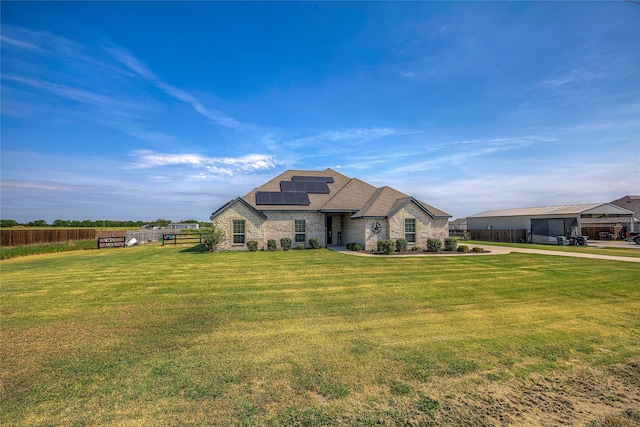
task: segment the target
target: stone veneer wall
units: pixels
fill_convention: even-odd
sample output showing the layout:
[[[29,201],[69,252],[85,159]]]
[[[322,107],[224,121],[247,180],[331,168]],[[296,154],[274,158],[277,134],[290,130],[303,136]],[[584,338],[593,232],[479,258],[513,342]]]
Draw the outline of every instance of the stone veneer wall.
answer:
[[[404,238],[404,222],[405,218],[416,218],[416,245],[426,249],[427,243],[427,239],[434,238],[439,240],[444,243],[444,239],[449,237],[448,218],[432,218],[416,205],[412,203],[399,211],[392,217],[389,220],[390,233],[388,238],[393,239]]]
[[[280,238],[291,238],[293,249],[298,245],[295,241],[294,220],[306,220],[306,234],[305,245],[309,247],[308,240],[312,237],[320,237],[321,247],[326,246],[324,214],[315,212],[267,212],[268,219],[264,226],[265,230],[266,239],[272,239],[276,240],[278,248],[280,247]]]
[[[344,220],[342,224],[342,244],[346,245],[349,243],[361,243],[364,247],[364,235],[363,231],[364,223],[364,219],[350,219],[350,214],[345,214]]]
[[[268,239],[274,239],[280,248],[280,239],[284,237],[290,237],[295,248],[294,234],[294,220],[306,220],[306,246],[310,237],[319,237],[322,247],[326,247],[326,240],[325,217],[323,213],[311,212],[270,212],[266,221],[239,201],[233,205],[215,220],[214,224],[223,228],[227,234],[225,239],[218,247],[222,250],[247,250],[246,241],[257,240],[260,249],[266,249]],[[404,238],[404,218],[416,218],[416,245],[426,248],[427,239],[436,238],[443,242],[449,235],[448,218],[432,218],[414,204],[409,204],[388,220],[381,218],[366,218],[350,219],[347,213],[341,220],[339,215],[333,215],[334,244],[337,244],[337,231],[342,232],[342,244],[359,243],[367,250],[376,250],[378,240]],[[233,219],[245,219],[245,244],[232,244],[232,223]],[[376,221],[382,225],[381,233],[375,233],[371,230]]]
[[[383,218],[367,218],[365,222],[365,227],[364,231],[365,237],[365,242],[364,246],[365,250],[377,250],[377,245],[379,240],[384,240],[389,239],[389,224],[387,220]],[[379,233],[374,233],[372,229],[376,221],[383,227]]]
[[[257,240],[260,249],[266,246],[266,238],[263,232],[263,224],[265,220],[242,203],[237,202],[214,220],[213,224],[223,229],[226,234],[224,241],[218,245],[218,249],[223,250],[248,250],[246,242],[250,240]],[[240,220],[245,219],[245,243],[241,244],[233,244],[233,220]]]

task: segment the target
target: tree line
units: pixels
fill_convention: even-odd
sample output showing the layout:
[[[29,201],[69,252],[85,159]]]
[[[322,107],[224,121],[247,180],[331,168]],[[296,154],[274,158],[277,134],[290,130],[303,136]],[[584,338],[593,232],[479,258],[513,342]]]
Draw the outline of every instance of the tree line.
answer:
[[[41,219],[25,223],[20,223],[11,219],[0,219],[0,228],[8,228],[20,226],[29,227],[61,227],[84,228],[99,228],[103,227],[116,228],[127,228],[147,226],[152,227],[165,228],[170,224],[175,222],[173,220],[160,218],[154,221],[126,221],[99,219],[100,220],[68,220],[56,219],[50,224],[46,221]],[[207,227],[211,226],[211,222],[201,222],[191,219],[179,221],[179,223],[196,223],[203,227]]]

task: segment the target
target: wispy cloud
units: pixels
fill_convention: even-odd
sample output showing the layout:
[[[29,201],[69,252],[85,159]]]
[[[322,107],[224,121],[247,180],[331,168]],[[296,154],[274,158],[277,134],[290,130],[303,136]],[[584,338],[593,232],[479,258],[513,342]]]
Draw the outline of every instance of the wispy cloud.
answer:
[[[15,180],[2,180],[0,183],[0,187],[3,191],[14,190],[21,191],[40,190],[60,192],[69,192],[88,191],[94,188],[88,185],[75,185],[61,182],[51,181],[37,181]]]
[[[240,122],[217,110],[206,107],[198,98],[183,90],[175,87],[163,81],[150,70],[140,61],[124,48],[111,46],[106,49],[113,57],[145,79],[151,82],[167,94],[176,99],[190,105],[197,112],[213,122],[225,127],[237,129],[248,126]]]
[[[312,136],[298,138],[284,139],[279,143],[292,148],[296,147],[313,146],[327,142],[336,143],[344,142],[359,143],[367,142],[388,137],[404,135],[415,133],[415,131],[402,130],[391,128],[379,127],[373,128],[356,128],[341,130],[332,130],[323,132]]]
[[[390,169],[388,174],[404,174],[414,172],[433,170],[446,166],[457,165],[462,165],[478,158],[488,156],[495,153],[520,149],[541,142],[552,142],[553,139],[541,136],[522,136],[524,137],[510,138],[476,139],[455,141],[442,144],[437,144],[435,150],[443,154],[428,159],[423,161],[415,161],[402,166]]]
[[[1,38],[2,42],[7,44],[11,47],[30,51],[41,54],[49,54],[60,53],[69,56],[78,56],[82,49],[81,45],[71,40],[50,33],[46,31],[34,31],[10,25],[3,25],[2,35]]]
[[[137,109],[140,110],[143,108],[140,104],[125,102],[121,100],[86,90],[49,82],[44,80],[11,75],[2,74],[2,79],[19,83],[46,90],[58,96],[63,98],[88,104],[104,109],[119,111],[125,110],[129,111]]]
[[[553,75],[539,83],[539,86],[546,89],[553,89],[572,84],[580,84],[585,82],[603,78],[607,76],[604,72],[600,71],[586,70],[572,69],[570,70],[558,70]]]
[[[128,166],[133,169],[144,169],[171,166],[185,166],[203,170],[200,172],[190,176],[195,179],[203,179],[221,175],[232,176],[238,173],[248,173],[273,168],[280,164],[274,156],[262,154],[250,154],[239,157],[207,157],[197,154],[189,154],[161,153],[144,150],[136,150],[130,154],[138,159]]]
[[[0,42],[5,45],[5,48],[9,46],[33,51],[42,51],[39,47],[32,43],[3,35],[0,35]]]

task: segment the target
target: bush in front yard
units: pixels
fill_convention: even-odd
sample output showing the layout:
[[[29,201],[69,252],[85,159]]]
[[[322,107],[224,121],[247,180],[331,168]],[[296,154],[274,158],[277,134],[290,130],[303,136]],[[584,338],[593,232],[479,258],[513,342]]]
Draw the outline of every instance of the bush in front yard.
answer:
[[[445,243],[444,245],[445,251],[455,251],[457,247],[457,239],[453,238],[447,238],[445,239]]]
[[[215,252],[217,249],[217,245],[221,243],[224,239],[226,234],[223,228],[217,226],[213,226],[206,231],[202,236],[202,241],[206,248],[210,252]]]
[[[276,240],[272,239],[269,239],[267,243],[267,247],[268,251],[276,251],[277,247]]]
[[[253,252],[257,251],[258,247],[258,241],[254,240],[251,240],[247,242],[247,246],[249,251]]]
[[[309,239],[309,244],[312,249],[319,249],[321,244],[320,243],[320,238],[316,237],[313,237]]]
[[[396,249],[396,242],[392,240],[380,240],[382,241],[378,241],[378,251],[388,255],[390,255],[394,253]]]
[[[431,238],[427,240],[427,252],[440,252],[442,247],[442,243],[439,239],[435,239]]]
[[[458,252],[467,253],[469,252],[469,247],[466,245],[460,245],[457,249]]]
[[[280,241],[282,249],[286,251],[288,251],[292,246],[292,239],[290,238],[282,238]]]
[[[396,240],[396,251],[401,252],[406,252],[407,250],[408,244],[407,240],[403,238],[400,238]]]

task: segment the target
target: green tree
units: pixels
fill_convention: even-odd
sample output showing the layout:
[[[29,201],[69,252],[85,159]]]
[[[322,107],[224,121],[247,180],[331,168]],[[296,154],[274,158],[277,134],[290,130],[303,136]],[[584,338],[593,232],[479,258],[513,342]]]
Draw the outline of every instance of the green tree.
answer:
[[[8,228],[16,226],[18,224],[15,220],[7,219],[3,219],[1,220],[0,221],[0,227],[4,228]]]
[[[174,221],[167,219],[162,219],[160,218],[155,221],[152,221],[150,224],[151,226],[160,227],[166,228],[168,225]]]
[[[202,240],[205,246],[209,252],[213,252],[217,250],[217,245],[223,241],[226,235],[224,229],[214,225],[213,227],[209,228],[204,232],[202,236]]]

